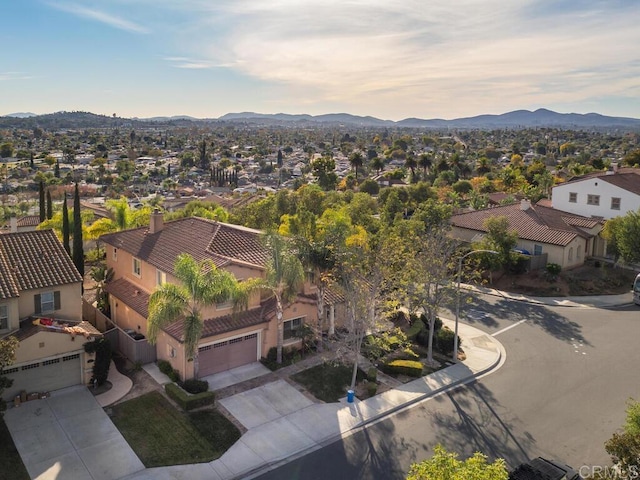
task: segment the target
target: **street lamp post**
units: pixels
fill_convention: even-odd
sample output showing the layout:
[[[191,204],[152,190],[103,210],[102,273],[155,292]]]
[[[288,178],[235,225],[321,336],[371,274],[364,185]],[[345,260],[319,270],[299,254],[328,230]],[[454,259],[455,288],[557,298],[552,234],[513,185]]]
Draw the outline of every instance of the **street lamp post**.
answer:
[[[498,252],[491,250],[482,249],[480,250],[475,250],[471,251],[459,258],[458,264],[457,275],[456,301],[455,320],[454,345],[452,362],[458,362],[458,329],[459,321],[460,299],[461,274],[462,268],[462,263],[465,258],[473,254],[482,253],[498,254]]]

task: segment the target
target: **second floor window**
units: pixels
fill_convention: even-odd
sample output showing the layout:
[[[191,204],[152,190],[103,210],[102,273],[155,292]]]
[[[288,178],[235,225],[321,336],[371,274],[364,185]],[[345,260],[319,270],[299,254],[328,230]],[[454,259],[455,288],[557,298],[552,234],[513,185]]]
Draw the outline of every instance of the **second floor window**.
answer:
[[[600,196],[598,195],[588,195],[587,198],[587,204],[590,205],[599,206],[600,202]]]
[[[116,261],[117,261],[117,248],[114,247],[113,250],[113,260]]]
[[[5,305],[0,305],[0,330],[4,330],[8,329],[8,307]]]
[[[570,192],[569,195],[569,202],[572,203],[576,203],[577,201],[577,192]]]
[[[52,312],[61,308],[60,291],[52,291],[50,292],[44,292],[40,294],[36,294],[34,297],[34,312],[37,314]]]
[[[161,285],[165,283],[166,283],[166,273],[158,269],[157,272],[157,285]]]
[[[614,210],[620,210],[621,204],[621,198],[613,197],[611,200],[611,209]]]
[[[138,277],[142,276],[141,275],[141,262],[139,259],[135,258],[133,258],[133,274]]]

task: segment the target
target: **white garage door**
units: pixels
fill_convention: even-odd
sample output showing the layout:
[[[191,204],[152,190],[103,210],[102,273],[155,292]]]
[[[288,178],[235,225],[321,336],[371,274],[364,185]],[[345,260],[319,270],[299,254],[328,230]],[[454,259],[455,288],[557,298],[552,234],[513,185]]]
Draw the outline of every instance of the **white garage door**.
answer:
[[[3,396],[7,399],[11,399],[17,395],[24,389],[27,393],[51,391],[79,384],[82,382],[81,377],[81,365],[80,354],[71,354],[68,355],[44,361],[31,363],[17,367],[7,369],[5,375],[14,380],[12,387],[4,392]]]
[[[199,376],[202,377],[227,370],[257,361],[258,334],[252,334],[223,341],[199,348]]]

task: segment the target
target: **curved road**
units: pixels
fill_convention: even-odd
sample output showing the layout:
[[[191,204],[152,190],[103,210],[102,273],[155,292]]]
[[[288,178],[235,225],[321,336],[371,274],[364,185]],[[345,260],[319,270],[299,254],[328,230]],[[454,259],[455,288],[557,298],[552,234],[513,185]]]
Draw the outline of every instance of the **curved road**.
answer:
[[[262,479],[404,479],[411,463],[430,457],[435,444],[439,443],[465,457],[478,450],[490,456],[505,458],[510,467],[536,456],[555,458],[574,467],[605,465],[611,463],[602,445],[624,421],[626,401],[631,397],[640,398],[640,370],[634,365],[640,337],[640,308],[632,306],[608,310],[588,308],[538,306],[495,297],[478,295],[465,304],[462,316],[466,321],[496,336],[507,350],[506,362],[500,369],[481,379],[413,406],[352,435],[292,461],[258,477]]]

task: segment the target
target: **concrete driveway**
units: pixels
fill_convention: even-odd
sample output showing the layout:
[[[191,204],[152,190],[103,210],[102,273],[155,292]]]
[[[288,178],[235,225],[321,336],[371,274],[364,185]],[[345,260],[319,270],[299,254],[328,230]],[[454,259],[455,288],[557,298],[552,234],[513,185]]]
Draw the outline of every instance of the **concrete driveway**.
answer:
[[[84,386],[76,386],[54,392],[50,398],[27,402],[6,412],[4,418],[25,466],[32,479],[50,480],[111,480],[126,476],[145,468],[141,462],[93,396]]]

